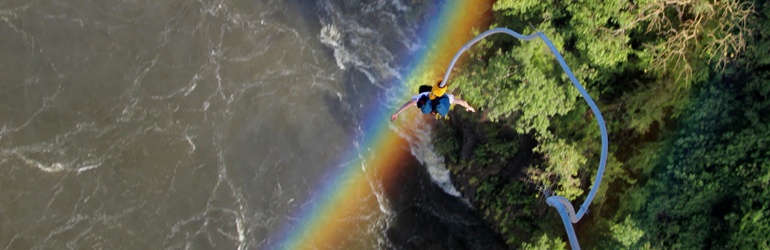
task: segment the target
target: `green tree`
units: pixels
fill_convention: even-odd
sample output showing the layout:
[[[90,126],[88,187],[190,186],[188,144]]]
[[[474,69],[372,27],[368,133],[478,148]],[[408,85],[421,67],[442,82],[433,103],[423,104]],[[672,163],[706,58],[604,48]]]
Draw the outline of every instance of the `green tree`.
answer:
[[[522,44],[507,51],[498,50],[487,62],[477,62],[454,80],[452,84],[458,87],[465,98],[479,107],[484,107],[487,116],[491,121],[510,120],[519,133],[526,134],[533,130],[540,134],[545,134],[550,124],[549,119],[555,115],[561,115],[565,114],[574,108],[576,97],[580,94],[570,85],[564,85],[563,72],[556,62],[547,47],[543,43],[531,42]],[[561,46],[562,42],[559,36],[551,36],[552,40],[556,46]]]
[[[769,90],[768,79],[740,79],[728,78],[716,80],[696,90],[692,104],[686,109],[687,113],[680,122],[681,127],[671,135],[658,158],[653,175],[636,197],[646,202],[638,202],[631,213],[647,232],[648,241],[662,248],[703,248],[711,246],[729,246],[733,248],[756,248],[768,245],[768,239],[758,235],[770,235],[770,218],[765,216],[770,206],[770,201],[766,200],[768,177],[770,173],[770,123],[770,104],[767,100]]]
[[[616,244],[613,245],[613,247],[621,249],[650,249],[651,247],[650,243],[642,240],[643,236],[645,235],[644,231],[640,229],[632,219],[628,215],[622,222],[618,223],[613,223],[610,227],[612,237]]]
[[[557,237],[549,236],[548,234],[544,234],[538,237],[536,241],[532,243],[526,243],[522,244],[521,248],[528,250],[538,250],[561,249],[566,249],[567,247],[564,241]]]

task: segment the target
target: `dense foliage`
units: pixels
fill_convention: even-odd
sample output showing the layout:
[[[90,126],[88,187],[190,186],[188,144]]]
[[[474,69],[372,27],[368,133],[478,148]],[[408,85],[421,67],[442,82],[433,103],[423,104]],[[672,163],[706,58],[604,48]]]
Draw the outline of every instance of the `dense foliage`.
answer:
[[[667,249],[672,248],[742,248],[753,249],[770,247],[770,121],[770,27],[770,6],[760,1],[630,0],[593,1],[589,0],[500,0],[495,5],[496,24],[527,34],[537,31],[545,33],[561,51],[566,61],[600,106],[610,130],[610,156],[602,185],[588,216],[576,225],[583,248]],[[594,117],[542,42],[521,42],[505,35],[489,39],[472,51],[460,73],[451,82],[454,92],[482,111],[478,114],[455,113],[451,122],[443,123],[436,142],[438,150],[449,156],[450,166],[464,193],[507,240],[513,248],[565,248],[564,230],[555,211],[546,206],[542,197],[555,193],[568,198],[577,206],[583,201],[595,174],[600,146],[598,129]]]

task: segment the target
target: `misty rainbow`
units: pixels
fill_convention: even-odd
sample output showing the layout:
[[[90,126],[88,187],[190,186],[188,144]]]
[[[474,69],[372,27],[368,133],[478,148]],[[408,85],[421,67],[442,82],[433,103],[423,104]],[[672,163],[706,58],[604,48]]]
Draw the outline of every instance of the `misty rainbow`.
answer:
[[[344,240],[352,237],[373,237],[366,231],[373,230],[360,222],[373,213],[380,213],[379,197],[374,197],[372,179],[384,186],[397,184],[392,181],[400,167],[399,161],[408,157],[409,151],[404,149],[404,142],[390,127],[390,114],[396,111],[390,106],[371,102],[362,129],[362,141],[357,145],[351,145],[346,154],[339,157],[343,167],[334,168],[324,175],[324,179],[318,181],[309,200],[303,202],[298,211],[291,211],[293,221],[284,227],[268,244],[283,249],[359,249],[366,246],[350,245],[359,243]],[[408,68],[403,81],[396,83],[400,88],[404,101],[416,90],[408,83],[422,77],[427,72],[443,73],[457,50],[474,36],[473,31],[484,31],[488,28],[493,0],[448,0],[435,2],[434,13],[428,13],[428,20],[419,27],[420,40],[425,47],[412,54],[404,64]],[[413,110],[400,115],[399,122],[410,121],[410,117],[420,113]],[[363,218],[357,221],[349,218]],[[362,158],[367,162],[365,167]]]

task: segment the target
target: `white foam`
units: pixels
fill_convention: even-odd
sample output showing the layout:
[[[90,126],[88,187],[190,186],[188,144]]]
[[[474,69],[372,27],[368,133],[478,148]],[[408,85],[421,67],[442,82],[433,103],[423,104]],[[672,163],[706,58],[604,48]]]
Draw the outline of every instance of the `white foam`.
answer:
[[[338,29],[333,25],[324,25],[321,30],[320,39],[322,43],[328,46],[334,50],[334,54],[338,67],[344,70],[345,68],[346,53],[340,42],[341,36]]]
[[[392,29],[398,34],[388,34],[388,38],[378,30],[379,26],[386,25],[399,25],[395,17],[393,7],[383,1],[362,6],[368,10],[353,14],[337,10],[341,8],[329,1],[321,1],[320,6],[326,13],[320,17],[322,26],[319,38],[322,43],[332,49],[338,67],[343,70],[350,69],[355,69],[365,74],[372,84],[387,81],[394,79],[400,79],[400,75],[395,65],[396,58],[390,50],[385,47],[384,39],[393,39],[393,35],[397,41],[409,40],[402,29]],[[398,1],[395,6],[400,10],[406,8]]]
[[[398,10],[404,12],[409,11],[412,9],[407,6],[406,6],[399,0],[391,0],[390,3]]]
[[[432,132],[433,126],[425,122],[426,117],[418,115],[411,121],[405,121],[400,126],[392,125],[389,127],[395,130],[399,136],[405,139],[409,144],[412,155],[425,166],[431,177],[432,182],[441,188],[446,193],[456,197],[460,197],[460,192],[452,185],[450,172],[447,168],[442,156],[435,152],[432,142],[433,136]]]

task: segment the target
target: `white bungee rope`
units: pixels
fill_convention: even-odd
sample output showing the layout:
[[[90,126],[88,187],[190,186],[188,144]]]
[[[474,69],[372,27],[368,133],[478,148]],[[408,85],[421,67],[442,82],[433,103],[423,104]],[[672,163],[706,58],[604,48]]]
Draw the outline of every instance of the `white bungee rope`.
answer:
[[[590,107],[598,121],[601,134],[601,139],[602,143],[600,161],[598,171],[590,191],[579,211],[575,213],[574,208],[569,200],[561,196],[551,196],[546,199],[547,204],[557,209],[561,217],[567,233],[572,249],[580,249],[580,247],[572,224],[578,222],[587,212],[590,204],[599,188],[604,171],[606,163],[608,148],[608,137],[605,122],[601,113],[593,100],[577,79],[558,51],[547,37],[539,31],[534,34],[525,36],[506,28],[494,28],[479,35],[461,47],[461,48],[455,55],[445,73],[442,82],[438,85],[442,95],[446,88],[451,70],[456,62],[462,54],[473,45],[482,39],[493,34],[504,33],[521,40],[528,41],[538,37],[544,41],[558,61],[561,66],[573,84],[579,91]]]

